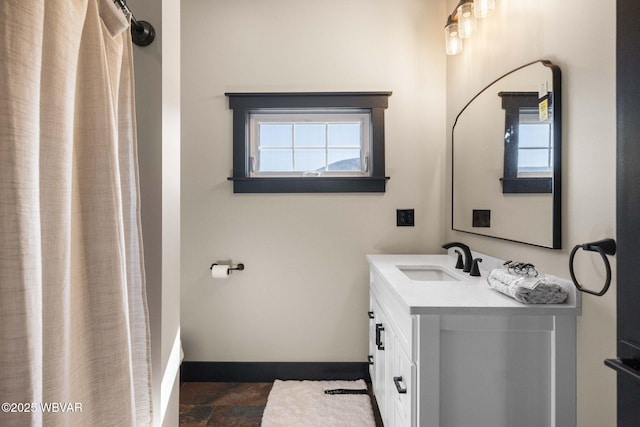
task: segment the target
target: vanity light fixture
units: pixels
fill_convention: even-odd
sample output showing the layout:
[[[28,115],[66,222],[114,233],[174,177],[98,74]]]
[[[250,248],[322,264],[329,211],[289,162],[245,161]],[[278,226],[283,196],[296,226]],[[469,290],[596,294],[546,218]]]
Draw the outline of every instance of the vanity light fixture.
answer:
[[[473,0],[474,10],[474,14],[476,18],[480,19],[485,18],[491,14],[492,14],[495,9],[495,0]]]
[[[462,52],[463,48],[463,44],[462,40],[459,36],[458,29],[458,23],[452,21],[451,14],[448,19],[447,25],[445,27],[445,35],[446,55],[456,55]]]
[[[462,52],[463,48],[463,44],[462,39],[470,38],[477,29],[477,23],[476,18],[481,19],[490,15],[495,9],[495,0],[460,0],[453,12],[449,15],[445,29],[445,46],[447,55],[456,55]]]
[[[463,39],[470,38],[473,33],[477,30],[477,25],[476,18],[474,12],[474,4],[472,0],[463,0],[457,7],[458,24],[459,36]]]

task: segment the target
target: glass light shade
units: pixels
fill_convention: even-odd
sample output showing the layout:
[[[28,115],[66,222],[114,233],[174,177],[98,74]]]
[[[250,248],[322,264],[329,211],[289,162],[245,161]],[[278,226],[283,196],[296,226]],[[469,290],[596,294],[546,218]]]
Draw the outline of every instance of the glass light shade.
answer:
[[[490,15],[495,9],[495,0],[474,0],[473,5],[474,3],[474,14],[476,18],[481,19],[486,17]]]
[[[462,40],[459,36],[457,23],[449,23],[445,28],[445,39],[446,55],[456,55],[462,52],[463,48]]]
[[[457,10],[458,24],[458,29],[459,37],[463,39],[471,37],[472,33],[476,31],[477,27],[477,24],[475,16],[473,12],[473,3],[470,1],[459,6]]]

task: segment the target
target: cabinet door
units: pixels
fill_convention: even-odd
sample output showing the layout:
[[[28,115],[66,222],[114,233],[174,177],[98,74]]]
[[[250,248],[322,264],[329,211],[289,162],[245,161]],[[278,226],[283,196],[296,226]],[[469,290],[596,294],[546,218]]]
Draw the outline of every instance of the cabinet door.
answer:
[[[384,383],[385,391],[384,398],[385,414],[381,413],[383,421],[385,427],[394,427],[396,426],[394,418],[394,408],[395,388],[393,380],[394,364],[394,353],[396,345],[395,335],[393,329],[389,328],[386,330],[385,341],[385,374]]]
[[[415,425],[415,417],[414,410],[415,406],[413,401],[415,394],[415,366],[400,345],[400,341],[396,337],[393,347],[393,359],[390,371],[388,375],[391,381],[392,387],[388,392],[391,396],[391,403],[393,414],[393,427],[407,427]]]
[[[370,320],[371,329],[370,330],[370,348],[372,352],[373,365],[370,368],[373,389],[375,394],[379,409],[383,417],[386,412],[384,395],[386,388],[385,380],[386,344],[386,320],[375,298],[372,298],[372,303],[373,319]]]

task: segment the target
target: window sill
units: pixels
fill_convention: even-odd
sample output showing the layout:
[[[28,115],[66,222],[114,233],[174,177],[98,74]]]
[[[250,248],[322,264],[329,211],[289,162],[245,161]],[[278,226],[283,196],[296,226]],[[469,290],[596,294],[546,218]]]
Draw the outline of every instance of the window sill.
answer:
[[[229,177],[228,180],[233,181],[233,189],[234,193],[351,193],[356,192],[379,193],[385,192],[386,183],[389,177],[303,177],[297,178],[285,177],[259,178]]]
[[[553,192],[552,187],[552,178],[502,178],[503,193],[507,194],[516,193],[538,194],[551,193]]]

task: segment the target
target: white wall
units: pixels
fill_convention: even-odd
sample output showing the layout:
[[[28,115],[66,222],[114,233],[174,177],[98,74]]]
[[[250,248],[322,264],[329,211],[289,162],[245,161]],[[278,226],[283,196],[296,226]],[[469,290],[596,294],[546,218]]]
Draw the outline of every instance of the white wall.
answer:
[[[182,296],[181,325],[186,361],[366,361],[367,352],[368,268],[365,257],[367,253],[398,252],[433,252],[442,244],[444,230],[445,108],[445,61],[440,43],[445,4],[437,0],[329,0],[321,2],[302,2],[294,0],[250,1],[183,0],[182,4]],[[385,194],[233,194],[229,180],[232,166],[232,116],[224,92],[261,91],[372,91],[393,90],[386,113],[386,173],[391,177]],[[225,260],[245,263],[246,271],[233,273],[229,280],[213,280],[208,273],[212,262]],[[415,208],[417,219],[415,228],[395,227],[397,208]]]
[[[134,46],[134,62],[136,77],[136,105],[138,136],[142,225],[145,255],[145,264],[151,335],[154,426],[172,426],[178,424],[180,305],[180,99],[180,0],[129,0],[128,4],[138,19],[150,22],[156,30],[156,38],[151,45],[144,47]]]
[[[479,33],[465,45],[465,50],[461,55],[447,58],[447,139],[450,146],[450,129],[457,114],[467,101],[493,79],[518,66],[536,59],[548,59],[560,66],[562,73],[563,157],[562,250],[551,250],[450,231],[450,216],[447,215],[447,240],[462,240],[476,250],[502,258],[533,262],[542,271],[568,278],[568,254],[575,244],[607,237],[615,238],[615,152],[616,148],[615,93],[615,2],[534,0],[518,1],[497,1],[497,14],[479,23]],[[578,352],[578,425],[583,427],[615,426],[616,393],[614,372],[603,365],[603,360],[616,354],[615,304],[616,282],[604,297],[583,296],[583,315],[578,318],[577,348]],[[576,258],[576,271],[583,284],[598,288],[604,281],[604,270],[599,256],[580,254]],[[448,11],[453,10],[456,1],[448,1]],[[615,257],[611,266],[615,272]]]

